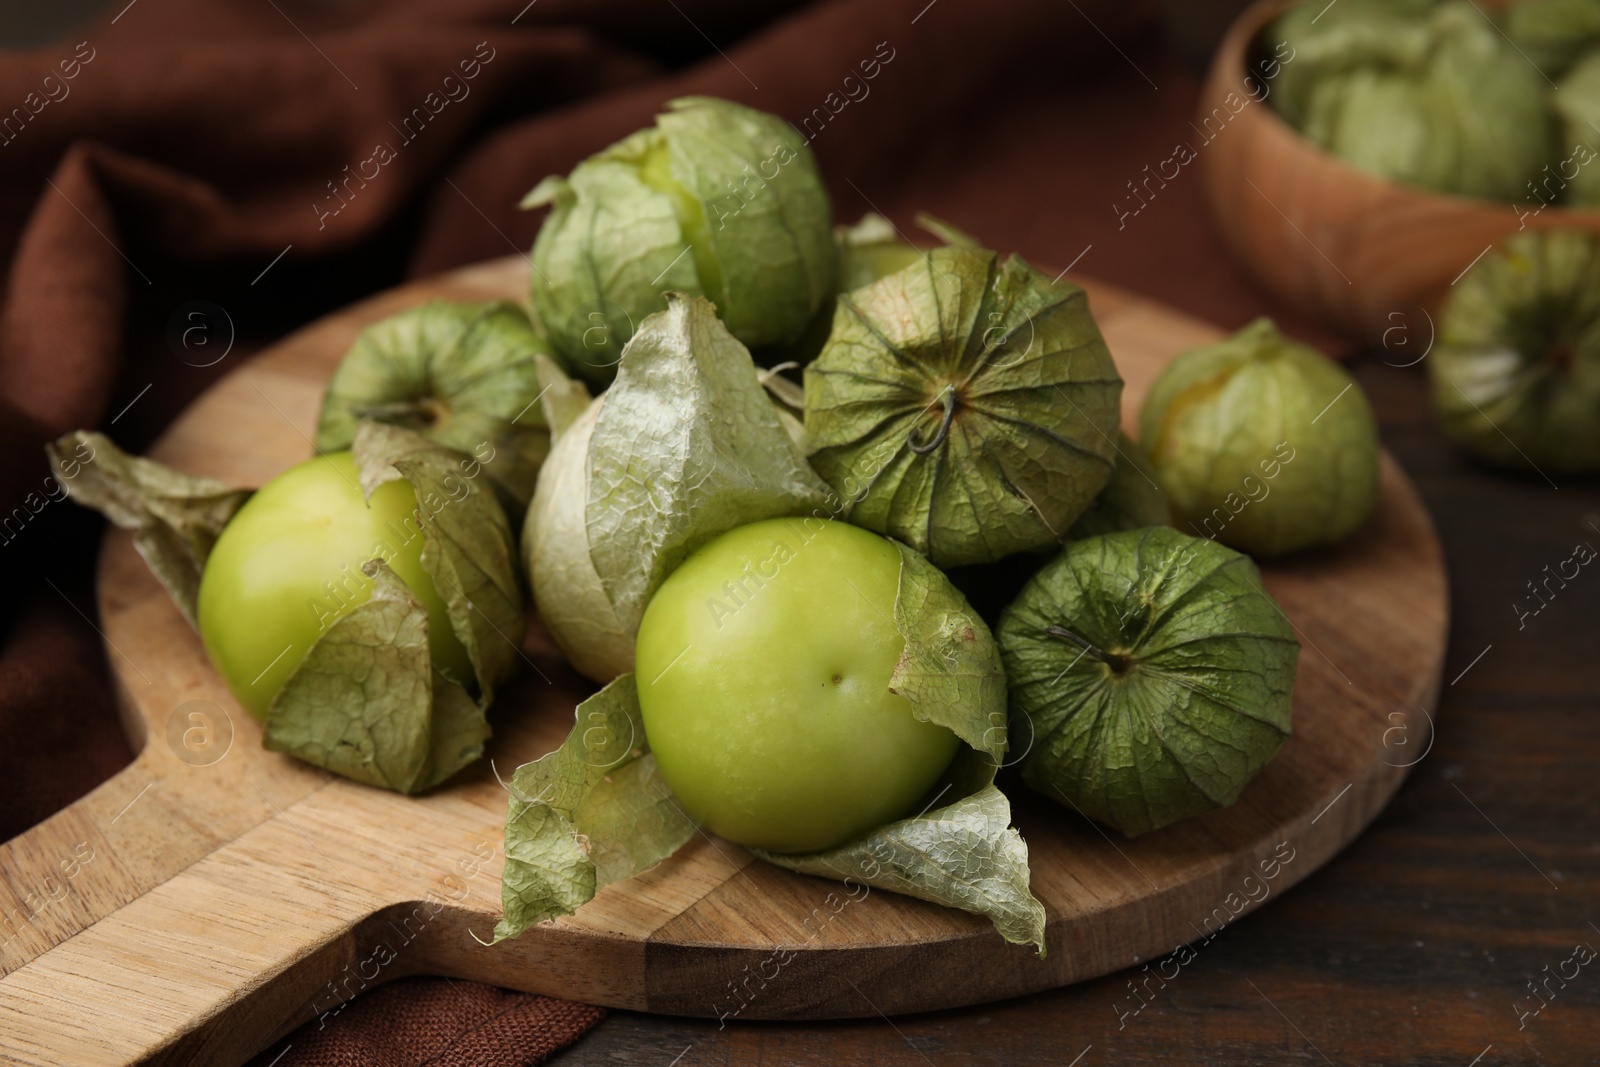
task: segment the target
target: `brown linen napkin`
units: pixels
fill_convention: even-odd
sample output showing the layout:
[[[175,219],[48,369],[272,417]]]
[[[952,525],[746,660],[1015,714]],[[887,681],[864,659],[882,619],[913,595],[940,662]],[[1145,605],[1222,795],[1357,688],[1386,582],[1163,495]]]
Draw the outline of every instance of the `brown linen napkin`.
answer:
[[[1203,209],[1198,176],[1186,173],[1125,227],[1113,207],[1144,165],[1168,157],[1194,109],[1195,83],[1148,46],[1146,5],[1109,0],[993,4],[978,0],[839,0],[807,6],[703,0],[404,0],[369,2],[138,0],[70,41],[0,59],[0,284],[0,633],[0,839],[16,834],[93,787],[129,758],[107,687],[104,651],[91,622],[97,519],[46,494],[43,441],[78,426],[97,426],[138,451],[199,392],[259,347],[307,320],[402,279],[528,248],[540,218],[514,209],[527,188],[642,124],[669,98],[693,92],[727,96],[784,115],[812,136],[843,222],[876,207],[909,231],[913,212],[926,208],[1003,249],[1128,285],[1230,327],[1271,310],[1227,262]],[[460,982],[417,978],[362,997],[324,1032],[299,1031],[281,1064],[422,1063],[445,1047],[484,1065],[532,1063],[593,1024],[597,1012]],[[212,307],[204,349],[184,340],[185,313],[197,299]],[[1288,329],[1318,337],[1288,315]]]
[[[594,1025],[605,1014],[603,1009],[542,996],[507,991],[476,983],[406,977],[359,997],[324,1028],[310,1023],[283,1042],[276,1043],[251,1061],[250,1067],[434,1067],[517,1067],[540,1063]]]

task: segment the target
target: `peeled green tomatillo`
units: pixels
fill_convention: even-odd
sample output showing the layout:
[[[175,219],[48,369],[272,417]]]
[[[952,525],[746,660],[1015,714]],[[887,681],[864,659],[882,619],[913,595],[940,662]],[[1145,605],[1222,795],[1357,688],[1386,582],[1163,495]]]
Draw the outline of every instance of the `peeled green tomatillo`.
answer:
[[[1178,528],[1265,558],[1341,541],[1365,522],[1376,505],[1379,480],[1379,441],[1373,412],[1358,384],[1340,366],[1308,347],[1285,338],[1268,319],[1260,319],[1222,342],[1187,351],[1168,365],[1149,390],[1141,412],[1141,443],[1169,498]]]
[[[1572,230],[1538,230],[1519,235],[1479,261],[1453,289],[1441,323],[1439,343],[1428,358],[1434,401],[1447,434],[1458,447],[1483,461],[1512,470],[1578,474],[1600,471],[1600,241],[1590,234]]]
[[[733,529],[695,552],[656,590],[639,626],[636,654],[638,697],[647,739],[663,777],[689,816],[730,841],[778,852],[812,852],[833,847],[904,814],[940,778],[961,745],[952,729],[916,718],[909,698],[891,690],[891,677],[907,646],[894,618],[902,571],[901,553],[891,541],[842,522],[811,518],[768,520]]]
[[[553,206],[532,248],[531,296],[556,348],[592,386],[609,384],[624,346],[643,319],[664,307],[662,294],[670,290],[707,297],[736,339],[751,347],[795,342],[833,288],[836,265],[829,202],[809,146],[792,126],[777,117],[723,100],[695,97],[672,101],[653,127],[637,132],[581,163],[568,177],[547,177],[523,200],[523,207]]]
[[[429,643],[435,668],[466,684],[474,677],[468,653],[452,631],[445,604],[420,561],[424,542],[416,517],[418,505],[413,487],[403,480],[389,481],[364,499],[355,462],[348,451],[317,457],[287,470],[251,496],[226,525],[206,561],[197,596],[198,627],[206,650],[237,700],[263,721],[274,698],[329,625],[372,597],[374,582],[361,568],[366,560],[380,557],[428,610]]]

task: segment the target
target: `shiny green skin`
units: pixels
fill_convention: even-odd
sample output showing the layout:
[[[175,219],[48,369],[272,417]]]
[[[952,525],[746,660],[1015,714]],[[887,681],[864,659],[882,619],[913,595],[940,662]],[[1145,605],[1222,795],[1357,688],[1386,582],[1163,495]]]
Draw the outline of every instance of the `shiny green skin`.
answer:
[[[701,548],[669,576],[651,600],[639,628],[636,653],[638,695],[647,738],[665,780],[686,812],[707,828],[733,842],[779,852],[806,853],[831,848],[907,813],[953,760],[960,743],[952,730],[915,719],[909,700],[889,690],[890,677],[906,645],[893,620],[901,567],[900,553],[888,540],[844,523],[815,519],[775,519],[738,527]],[[743,603],[728,584],[744,582]]]
[[[1141,441],[1172,506],[1176,526],[1187,533],[1211,538],[1258,557],[1273,557],[1338,542],[1360,527],[1375,508],[1378,494],[1380,446],[1374,414],[1363,392],[1343,368],[1315,351],[1281,335],[1269,320],[1261,319],[1222,342],[1189,351],[1171,362],[1151,387],[1141,411]]]
[[[1537,477],[1600,472],[1600,242],[1588,234],[1570,230],[1527,231],[1480,261],[1454,286],[1441,322],[1439,342],[1427,360],[1435,405],[1445,432],[1457,447],[1488,464]]]
[[[365,502],[351,453],[339,452],[314,458],[287,470],[254,494],[224,528],[205,564],[197,600],[199,631],[208,655],[240,703],[264,722],[273,699],[327,626],[370,598],[373,584],[360,567],[386,545],[387,563],[429,611],[430,646],[435,667],[465,683],[474,678],[466,650],[452,632],[444,603],[420,561],[424,540],[413,519],[418,506],[412,487],[401,479],[385,483]]]

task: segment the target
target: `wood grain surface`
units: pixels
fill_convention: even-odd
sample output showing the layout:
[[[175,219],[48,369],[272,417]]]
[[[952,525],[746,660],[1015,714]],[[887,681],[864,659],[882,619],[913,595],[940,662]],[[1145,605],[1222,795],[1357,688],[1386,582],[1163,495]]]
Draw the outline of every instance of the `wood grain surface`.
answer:
[[[1212,943],[1214,932],[1303,879],[1360,833],[1404,779],[1437,696],[1445,641],[1446,585],[1437,539],[1413,489],[1386,456],[1379,515],[1345,547],[1266,569],[1265,581],[1303,637],[1294,737],[1234,807],[1130,842],[1113,839],[1070,811],[1017,793],[1017,820],[1033,854],[1034,890],[1050,911],[1048,958],[1003,943],[984,920],[881,892],[850,902],[835,884],[775,870],[706,835],[655,871],[604,890],[578,914],[491,949],[478,943],[496,919],[504,797],[487,761],[425,798],[405,798],[336,779],[259,748],[259,727],[231,701],[191,632],[122,536],[108,537],[99,581],[104,632],[138,757],[128,769],[70,808],[0,848],[0,908],[27,917],[0,950],[0,1063],[238,1063],[307,1018],[330,1018],[360,989],[412,973],[444,974],[651,1012],[738,1019],[871,1017],[981,1002],[1051,988],[1150,960],[1180,974],[1192,961],[1167,955],[1184,942]],[[524,263],[511,258],[395,290],[311,326],[221,381],[151,451],[160,460],[239,484],[259,484],[305,455],[323,382],[362,324],[434,296],[473,298],[521,293]],[[497,705],[491,756],[503,771],[556,745],[588,687],[563,665],[535,624],[524,643],[528,667]],[[1092,305],[1128,382],[1125,419],[1164,360],[1217,331],[1126,294],[1090,285]]]

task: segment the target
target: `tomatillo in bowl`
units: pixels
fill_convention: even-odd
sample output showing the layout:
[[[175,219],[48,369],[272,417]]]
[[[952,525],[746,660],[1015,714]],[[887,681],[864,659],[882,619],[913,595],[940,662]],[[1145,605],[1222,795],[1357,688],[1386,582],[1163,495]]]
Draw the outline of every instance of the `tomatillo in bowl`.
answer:
[[[644,611],[635,648],[639,706],[651,752],[676,799],[694,820],[733,842],[784,854],[830,849],[908,812],[948,768],[961,743],[951,729],[915,718],[910,700],[890,689],[890,678],[907,645],[894,620],[902,566],[900,550],[888,539],[846,523],[816,518],[759,521],[728,531],[699,549],[667,577]]]

